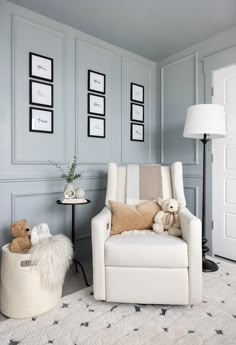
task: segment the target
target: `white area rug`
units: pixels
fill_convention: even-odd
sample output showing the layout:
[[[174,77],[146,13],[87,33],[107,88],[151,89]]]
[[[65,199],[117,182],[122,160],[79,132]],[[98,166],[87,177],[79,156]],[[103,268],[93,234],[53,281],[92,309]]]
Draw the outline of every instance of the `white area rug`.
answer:
[[[60,304],[51,311],[43,315],[30,319],[20,320],[10,319],[0,323],[0,345],[44,345],[48,344],[59,345],[128,345],[132,344],[139,345],[214,345],[236,345],[236,265],[218,260],[220,269],[216,272],[204,274],[204,290],[203,303],[196,306],[171,306],[107,303],[94,300],[91,287],[79,291],[63,298]]]

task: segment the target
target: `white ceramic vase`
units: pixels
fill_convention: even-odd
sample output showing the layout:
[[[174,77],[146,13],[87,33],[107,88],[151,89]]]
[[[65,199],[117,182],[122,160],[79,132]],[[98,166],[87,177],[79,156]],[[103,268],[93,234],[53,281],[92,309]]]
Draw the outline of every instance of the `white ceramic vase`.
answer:
[[[83,199],[85,196],[85,190],[84,192],[83,188],[80,187],[76,189],[75,194],[76,198],[81,199]]]
[[[75,197],[75,191],[74,187],[72,183],[67,183],[64,188],[64,195],[65,199],[71,199]]]

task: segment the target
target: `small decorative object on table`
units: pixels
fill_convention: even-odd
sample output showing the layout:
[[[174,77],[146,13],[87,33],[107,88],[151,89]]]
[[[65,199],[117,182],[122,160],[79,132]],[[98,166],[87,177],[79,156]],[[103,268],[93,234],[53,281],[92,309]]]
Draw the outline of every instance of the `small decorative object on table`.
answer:
[[[85,195],[85,190],[84,192],[83,188],[80,187],[76,189],[75,194],[76,198],[80,199],[84,199]]]
[[[73,181],[77,179],[81,176],[81,172],[76,172],[76,169],[78,165],[78,162],[76,156],[74,156],[73,161],[68,164],[66,171],[59,165],[57,163],[53,162],[49,162],[58,169],[59,169],[61,173],[61,177],[65,179],[67,183],[66,184],[64,188],[64,198],[67,199],[72,199],[76,197],[80,198],[84,198],[85,194],[85,193],[82,188],[78,188],[75,190],[73,183]],[[75,196],[77,195],[75,194],[79,195],[81,196]],[[78,193],[75,191],[79,191]]]

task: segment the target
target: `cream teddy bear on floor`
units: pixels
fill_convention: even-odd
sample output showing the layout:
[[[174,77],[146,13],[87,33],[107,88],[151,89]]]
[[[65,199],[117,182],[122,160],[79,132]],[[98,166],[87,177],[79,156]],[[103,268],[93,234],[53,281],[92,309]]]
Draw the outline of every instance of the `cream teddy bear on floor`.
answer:
[[[154,218],[153,231],[154,231],[158,234],[160,234],[164,232],[164,231],[168,231],[168,234],[173,236],[180,237],[182,233],[181,233],[179,217],[178,213],[179,205],[178,201],[174,199],[169,199],[163,200],[162,198],[158,198],[157,203],[161,206],[161,210],[156,214]]]
[[[53,237],[52,236],[49,229],[48,225],[46,223],[42,223],[38,225],[33,227],[33,228],[31,231],[31,240],[32,246],[34,246],[39,242],[47,238]]]

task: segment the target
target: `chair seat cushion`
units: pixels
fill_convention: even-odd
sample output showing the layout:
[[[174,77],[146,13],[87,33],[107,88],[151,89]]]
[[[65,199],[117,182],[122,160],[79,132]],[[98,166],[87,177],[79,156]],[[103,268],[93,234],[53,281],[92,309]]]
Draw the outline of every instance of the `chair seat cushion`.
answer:
[[[154,234],[153,232],[149,234],[147,233],[139,233],[137,232],[130,235],[116,235],[109,237],[105,243],[105,266],[132,267],[143,267],[166,268],[184,268],[188,267],[188,256],[187,243],[180,238],[163,234],[163,235]]]

